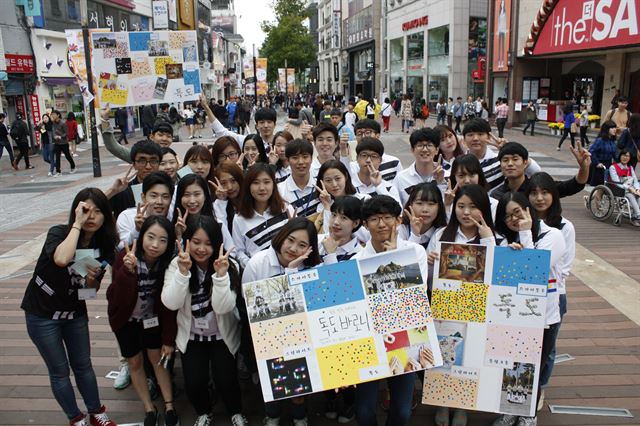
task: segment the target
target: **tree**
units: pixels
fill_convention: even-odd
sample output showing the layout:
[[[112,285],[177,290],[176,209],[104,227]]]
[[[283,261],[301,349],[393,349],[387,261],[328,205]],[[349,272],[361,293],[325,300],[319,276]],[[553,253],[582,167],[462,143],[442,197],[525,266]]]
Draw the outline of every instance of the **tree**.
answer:
[[[277,81],[277,68],[284,68],[286,59],[288,68],[294,68],[298,71],[306,68],[316,58],[316,44],[310,34],[308,28],[303,25],[303,21],[310,16],[302,0],[274,0],[273,6],[276,17],[276,22],[269,22],[265,21],[260,25],[266,37],[259,51],[261,57],[268,58],[268,81]]]

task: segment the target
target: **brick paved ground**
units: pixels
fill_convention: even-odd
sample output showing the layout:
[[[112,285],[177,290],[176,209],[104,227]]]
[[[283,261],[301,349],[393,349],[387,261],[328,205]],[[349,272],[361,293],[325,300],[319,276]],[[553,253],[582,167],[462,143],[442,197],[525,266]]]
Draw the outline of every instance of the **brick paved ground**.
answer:
[[[547,393],[547,402],[554,404],[629,408],[634,418],[553,415],[546,406],[539,414],[539,425],[618,424],[640,424],[640,326],[631,321],[580,280],[572,277],[568,281],[569,309],[560,333],[558,352],[573,355],[576,359],[557,365]],[[44,425],[65,424],[65,419],[51,394],[45,367],[26,333],[23,313],[18,307],[33,267],[32,262],[9,274],[0,269],[0,424],[17,425],[39,424]],[[52,225],[66,220],[68,206],[77,189],[85,185],[107,187],[115,175],[127,170],[103,151],[103,178],[95,181],[90,175],[89,152],[80,152],[79,171],[76,175],[64,175],[57,181],[48,178],[41,159],[34,159],[36,170],[12,172],[6,159],[0,160],[0,212],[4,220],[0,225],[0,261],[7,260],[9,256],[25,256],[26,250],[24,244],[34,240]],[[597,255],[637,283],[640,279],[640,257],[639,230],[625,223],[620,227],[594,221],[583,206],[581,195],[563,200],[564,212],[576,225],[578,243]],[[104,296],[102,291],[99,299],[88,303],[91,323],[92,358],[102,398],[117,422],[126,424],[139,421],[141,408],[132,389],[117,391],[112,388],[112,381],[103,377],[116,367],[115,340],[108,326]],[[544,169],[559,177],[573,175],[575,166],[568,151],[557,153],[554,148],[558,140],[547,136],[525,137],[509,131],[507,137],[524,142]],[[388,151],[401,157],[406,166],[411,162],[407,154],[406,139],[397,130],[397,121],[393,119],[392,132],[384,138]],[[247,412],[253,425],[261,424],[262,406],[259,391],[248,385],[243,388]],[[433,425],[433,407],[418,406],[411,421],[412,425]],[[321,398],[313,397],[308,399],[311,424],[324,425],[333,424],[320,416]],[[178,406],[184,425],[192,423],[195,415],[181,394]],[[495,416],[484,414],[470,414],[469,424],[488,425]],[[229,424],[219,402],[215,407],[216,424]],[[178,383],[181,388],[180,374],[178,370]]]

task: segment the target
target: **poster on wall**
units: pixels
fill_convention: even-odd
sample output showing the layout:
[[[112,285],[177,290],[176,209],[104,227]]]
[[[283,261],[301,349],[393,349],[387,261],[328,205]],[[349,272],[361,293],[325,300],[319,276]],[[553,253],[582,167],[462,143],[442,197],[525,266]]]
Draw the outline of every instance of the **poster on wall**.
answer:
[[[350,260],[244,284],[243,288],[263,395],[265,402],[333,389],[443,365],[429,305],[426,285],[414,249],[389,251],[364,260]]]
[[[82,30],[78,29],[72,30],[65,30],[65,35],[67,40],[68,50],[67,59],[69,68],[74,75],[82,96],[85,107],[88,107],[90,103],[94,98],[94,94],[89,91],[85,53],[84,38],[83,40]],[[92,33],[108,32],[108,29],[89,29],[90,38]]]
[[[268,62],[267,58],[256,58],[256,76],[257,84],[256,88],[258,96],[262,95],[266,95],[268,90],[267,77],[267,62]]]
[[[284,68],[278,68],[278,91],[281,92],[285,92],[286,90],[287,80],[286,71],[288,71]]]
[[[501,72],[508,71],[508,54],[510,42],[510,33],[511,11],[512,0],[494,0],[494,17],[493,40],[493,47],[492,70],[495,72]]]
[[[133,32],[97,33],[91,34],[93,75],[100,105],[108,104],[112,106],[128,106],[191,101],[198,100],[201,89],[196,31],[154,31],[152,32]]]
[[[508,247],[490,247],[468,244],[440,243],[440,261],[435,267],[431,305],[443,360],[443,366],[425,372],[422,403],[431,405],[525,416],[535,416],[541,352],[546,310],[549,276],[550,252],[545,250],[514,250]]]
[[[295,86],[295,69],[293,68],[287,68],[286,71],[287,76],[286,74],[287,93],[290,94],[297,92]]]

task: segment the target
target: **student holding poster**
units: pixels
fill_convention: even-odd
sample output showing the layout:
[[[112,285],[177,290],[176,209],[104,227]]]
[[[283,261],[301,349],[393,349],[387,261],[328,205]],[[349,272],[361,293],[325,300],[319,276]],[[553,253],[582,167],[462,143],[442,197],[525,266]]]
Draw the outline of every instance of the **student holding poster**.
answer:
[[[418,244],[398,238],[398,228],[402,221],[401,215],[402,210],[397,201],[387,195],[376,195],[365,201],[362,208],[362,222],[371,234],[371,239],[360,252],[355,255],[354,259],[365,259],[379,253],[402,249],[413,248],[416,252],[422,277],[428,277],[426,251]],[[407,424],[410,418],[415,379],[415,373],[410,372],[392,377],[386,380],[390,395],[390,404],[386,425],[401,426]],[[359,384],[356,388],[355,413],[358,424],[362,426],[377,425],[376,410],[379,392],[380,380]]]

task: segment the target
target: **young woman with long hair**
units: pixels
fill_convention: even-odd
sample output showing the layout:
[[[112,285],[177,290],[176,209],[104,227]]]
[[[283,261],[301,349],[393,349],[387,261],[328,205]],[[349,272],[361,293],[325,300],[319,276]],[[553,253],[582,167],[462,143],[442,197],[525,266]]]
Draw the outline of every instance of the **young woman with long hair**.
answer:
[[[444,201],[448,217],[451,213],[451,207],[455,196],[458,189],[469,184],[476,184],[488,190],[489,186],[479,161],[475,155],[469,154],[465,154],[455,158],[452,165],[448,188],[444,195]],[[492,218],[495,218],[495,214],[498,202],[494,197],[489,197],[490,206]]]
[[[274,142],[272,150],[273,156],[270,152],[270,163],[275,166],[276,184],[283,182],[290,176],[291,170],[285,154],[287,144],[294,139],[293,135],[287,131],[279,131],[274,136]],[[271,161],[272,157],[274,161]]]
[[[214,187],[216,198],[213,205],[216,218],[221,223],[231,232],[233,224],[233,220],[239,208],[241,200],[241,189],[244,178],[242,169],[237,165],[228,162],[220,164],[214,171],[215,185]]]
[[[73,426],[88,426],[85,416],[78,407],[70,378],[70,366],[73,371],[76,383],[87,408],[92,425],[116,426],[105,413],[105,408],[100,401],[95,373],[91,363],[87,309],[85,300],[93,298],[100,286],[107,265],[113,263],[118,237],[111,208],[105,195],[98,188],[85,188],[78,193],[72,202],[68,223],[50,228],[33,274],[25,292],[21,307],[25,311],[27,332],[46,363],[54,396]],[[84,253],[102,263],[102,267],[86,266],[86,272],[74,264],[80,261],[77,250],[88,250]]]
[[[434,129],[440,131],[441,139],[439,146],[438,145],[439,152],[442,156],[442,161],[441,165],[444,171],[444,176],[448,179],[451,173],[452,162],[458,157],[464,155],[466,149],[464,146],[462,138],[457,135],[451,127],[443,124],[435,126]]]
[[[402,224],[398,227],[398,235],[401,239],[417,243],[421,245],[426,249],[431,238],[437,229],[446,226],[447,223],[444,204],[441,192],[434,182],[430,182],[416,185],[413,189],[404,207],[404,211]]]
[[[246,136],[243,144],[242,151],[244,158],[242,164],[245,171],[250,167],[258,162],[268,164],[269,162],[265,148],[264,142],[259,134],[250,134]]]
[[[207,181],[213,179],[213,160],[209,149],[203,145],[193,145],[186,151],[183,161],[183,165],[190,167],[193,173],[201,177]]]

